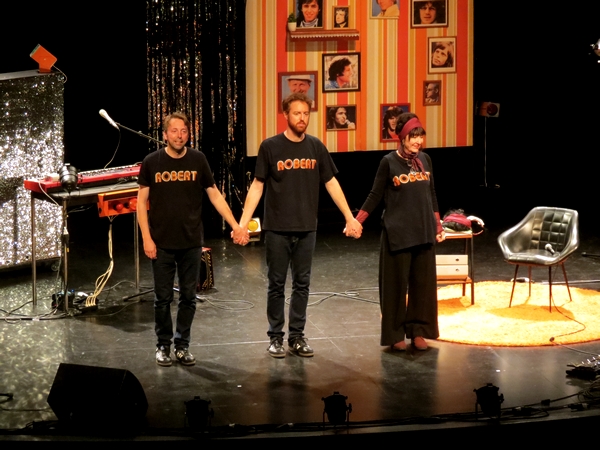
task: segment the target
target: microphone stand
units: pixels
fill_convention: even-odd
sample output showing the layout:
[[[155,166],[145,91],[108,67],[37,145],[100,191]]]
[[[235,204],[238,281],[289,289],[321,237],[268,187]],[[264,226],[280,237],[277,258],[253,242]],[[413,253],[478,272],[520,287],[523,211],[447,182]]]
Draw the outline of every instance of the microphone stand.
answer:
[[[114,122],[118,127],[124,129],[133,133],[143,138],[145,138],[150,141],[152,141],[160,145],[164,145],[165,143],[164,142],[147,135],[144,134],[139,131],[136,131],[117,122]]]
[[[134,253],[135,271],[136,269],[135,278],[135,286],[138,293],[130,296],[123,297],[122,301],[127,301],[131,299],[145,295],[154,291],[154,289],[150,289],[139,293],[139,277],[140,277],[139,270],[139,233],[137,225],[137,212],[134,212]],[[142,132],[134,130],[115,121],[111,121],[116,124],[119,130],[122,128],[150,141],[156,142],[157,146],[164,145],[164,142],[142,133]]]

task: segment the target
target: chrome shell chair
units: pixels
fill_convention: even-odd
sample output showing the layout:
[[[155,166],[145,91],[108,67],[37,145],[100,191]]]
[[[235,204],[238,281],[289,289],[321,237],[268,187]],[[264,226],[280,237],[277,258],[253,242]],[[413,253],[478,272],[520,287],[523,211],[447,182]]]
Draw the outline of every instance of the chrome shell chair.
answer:
[[[559,265],[562,269],[570,301],[572,300],[564,264],[565,260],[579,247],[578,212],[570,209],[549,207],[536,207],[529,212],[526,217],[516,225],[502,233],[498,238],[499,245],[507,262],[516,265],[509,307],[511,306],[519,265],[528,265],[529,273],[529,296],[531,296],[531,267],[549,267],[549,311],[552,312],[552,267]]]

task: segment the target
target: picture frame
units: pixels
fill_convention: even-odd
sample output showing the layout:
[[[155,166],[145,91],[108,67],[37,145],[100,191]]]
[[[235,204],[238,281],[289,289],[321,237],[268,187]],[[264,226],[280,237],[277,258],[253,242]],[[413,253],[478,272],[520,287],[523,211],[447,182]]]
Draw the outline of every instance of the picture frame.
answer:
[[[452,73],[456,72],[456,63],[457,59],[456,48],[456,37],[438,36],[440,37],[428,37],[428,73]]]
[[[405,0],[385,0],[382,5],[376,0],[371,0],[369,7],[370,19],[394,19],[398,20],[400,15],[399,10],[399,6],[400,1],[407,1]],[[382,7],[386,7],[385,11]]]
[[[395,134],[394,130],[397,122],[397,118],[400,114],[410,112],[410,103],[386,103],[380,105],[380,122],[381,126],[380,139],[381,142],[397,142],[398,138]],[[394,122],[394,118],[396,118],[396,122]]]
[[[423,106],[430,106],[441,105],[442,89],[442,80],[425,80],[423,83]]]
[[[425,28],[448,27],[448,0],[436,0],[432,1],[420,0],[409,0],[411,3],[411,10],[410,15],[412,28]]]
[[[282,72],[278,73],[278,108],[279,112],[282,112],[282,102],[289,94],[296,92],[304,92],[312,101],[311,111],[318,111],[318,97],[317,93],[318,73],[317,71],[298,71],[296,72]]]
[[[356,128],[356,105],[331,105],[326,107],[325,122],[325,127],[326,131],[354,131]]]
[[[332,54],[322,54],[322,92],[356,91],[360,91],[360,53],[336,53]]]
[[[304,30],[318,28],[324,28],[325,20],[326,19],[325,14],[327,0],[295,0],[295,12],[297,19],[296,24],[298,29]],[[315,12],[315,8],[311,7],[315,2],[318,7],[315,18],[313,20],[312,16]],[[304,14],[311,15],[308,25],[307,22],[306,24]],[[311,23],[316,20],[314,25]]]
[[[343,29],[352,28],[351,25],[350,15],[351,7],[349,6],[342,6],[336,5],[332,6],[331,23],[332,21],[331,28],[334,29]]]

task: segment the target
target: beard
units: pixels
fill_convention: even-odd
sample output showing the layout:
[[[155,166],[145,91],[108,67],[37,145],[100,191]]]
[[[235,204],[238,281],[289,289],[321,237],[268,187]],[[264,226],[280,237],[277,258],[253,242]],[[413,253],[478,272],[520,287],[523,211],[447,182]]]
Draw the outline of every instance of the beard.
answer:
[[[307,121],[306,123],[302,121],[293,124],[288,121],[289,128],[298,136],[302,135],[305,131],[308,125]]]

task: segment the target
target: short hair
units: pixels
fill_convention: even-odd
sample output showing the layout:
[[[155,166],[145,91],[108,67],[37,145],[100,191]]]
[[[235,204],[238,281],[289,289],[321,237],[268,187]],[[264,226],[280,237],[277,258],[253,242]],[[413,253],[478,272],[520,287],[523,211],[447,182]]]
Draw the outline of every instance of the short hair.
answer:
[[[409,113],[403,113],[399,116],[395,132],[399,136],[405,124],[410,120],[414,118],[419,118],[416,114],[408,112]],[[406,135],[412,138],[421,136],[425,136],[426,134],[425,130],[421,127],[415,127]]]
[[[347,58],[343,57],[332,62],[329,67],[328,72],[330,82],[331,81],[335,81],[338,76],[342,75],[346,67],[353,63]]]
[[[292,102],[299,101],[306,103],[310,112],[312,104],[312,100],[305,94],[297,92],[291,94],[282,101],[282,109],[284,113],[289,113],[290,107]]]
[[[414,15],[413,19],[415,24],[421,24],[420,13],[420,9],[428,3],[431,3],[436,9],[436,23],[443,23],[445,20],[445,2],[437,0],[432,1],[429,0],[425,1],[414,1]]]
[[[433,87],[435,90],[435,92],[439,94],[439,87],[440,89],[439,83],[435,82],[429,82],[425,87],[425,88],[427,92],[428,88],[429,85],[433,85]]]
[[[179,119],[183,121],[187,128],[189,133],[191,131],[190,128],[190,122],[188,116],[181,112],[175,112],[166,116],[163,122],[163,132],[167,132],[169,124],[172,119]]]
[[[308,4],[312,3],[313,0],[298,0],[298,5],[301,10],[301,8],[303,4]],[[319,8],[322,8],[322,0],[316,0],[317,4],[318,4]]]
[[[300,24],[304,19],[304,17],[302,11],[302,5],[312,3],[313,0],[298,0],[297,3],[298,7],[297,24],[300,25]],[[322,0],[316,0],[316,4],[317,3],[319,8],[319,12],[317,17],[320,23],[322,22],[323,7],[322,6]]]
[[[384,115],[383,120],[383,128],[387,128],[388,126],[388,120],[393,117],[397,117],[403,113],[404,112],[401,108],[394,106],[389,108],[388,108]]]
[[[432,55],[438,49],[443,49],[447,50],[448,57],[445,63],[442,67],[453,67],[454,63],[453,62],[454,44],[450,41],[443,41],[441,42],[435,42],[432,51]]]
[[[347,23],[348,19],[348,8],[346,7],[335,7],[334,10],[334,14],[335,14],[339,11],[343,11],[344,13],[345,20]]]

